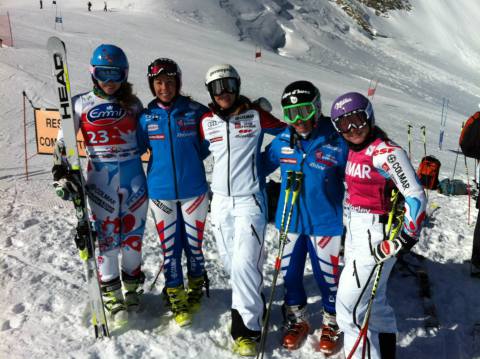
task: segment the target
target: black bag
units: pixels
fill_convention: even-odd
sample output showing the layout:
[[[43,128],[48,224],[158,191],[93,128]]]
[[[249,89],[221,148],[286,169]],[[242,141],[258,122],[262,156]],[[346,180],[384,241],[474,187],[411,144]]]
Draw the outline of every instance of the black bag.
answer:
[[[480,159],[480,112],[477,112],[469,118],[465,124],[462,130],[459,140],[459,144],[463,153],[468,157]]]

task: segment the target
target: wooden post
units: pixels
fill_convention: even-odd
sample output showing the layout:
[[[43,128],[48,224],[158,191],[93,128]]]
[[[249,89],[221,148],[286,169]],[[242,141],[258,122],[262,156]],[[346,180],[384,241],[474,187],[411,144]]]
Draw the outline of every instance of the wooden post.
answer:
[[[12,29],[11,24],[9,13],[7,10],[7,15],[9,24],[10,34],[11,45],[12,47],[14,46],[13,37]]]
[[[23,109],[24,129],[24,151],[25,167],[25,171],[26,179],[28,182],[29,178],[28,165],[27,144],[27,132],[26,113],[26,94],[24,90],[23,93]]]

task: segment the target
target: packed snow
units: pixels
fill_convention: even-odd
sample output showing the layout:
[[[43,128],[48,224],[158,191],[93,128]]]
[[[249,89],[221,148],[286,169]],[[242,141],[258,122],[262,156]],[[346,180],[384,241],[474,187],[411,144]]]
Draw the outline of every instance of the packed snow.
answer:
[[[179,63],[183,72],[183,91],[204,104],[210,100],[204,85],[204,74],[212,64],[232,63],[242,76],[242,92],[251,98],[264,96],[272,102],[274,115],[280,116],[280,96],[285,86],[294,80],[309,79],[321,90],[324,113],[329,114],[331,103],[336,96],[351,90],[366,93],[370,80],[379,80],[374,102],[377,123],[397,142],[407,148],[407,124],[413,125],[413,162],[416,167],[424,153],[420,125],[427,127],[427,152],[442,160],[441,179],[454,176],[467,181],[464,158],[461,154],[455,167],[461,123],[478,109],[479,95],[480,37],[474,26],[480,16],[480,3],[469,0],[411,1],[413,10],[392,12],[386,17],[378,17],[368,8],[369,20],[380,36],[373,38],[366,33],[331,0],[250,0],[246,1],[182,0],[108,0],[110,11],[103,13],[103,1],[93,1],[93,12],[87,12],[86,1],[58,0],[56,8],[47,0],[42,11],[37,1],[1,0],[0,15],[9,12],[15,46],[0,49],[0,86],[1,110],[0,147],[0,266],[2,270],[0,300],[0,358],[232,358],[229,330],[230,290],[227,276],[223,271],[208,224],[204,242],[211,292],[191,328],[179,329],[169,318],[161,298],[163,279],[150,291],[150,286],[162,260],[161,249],[150,217],[144,241],[144,270],[147,277],[142,312],[125,328],[112,333],[112,339],[95,341],[88,319],[82,264],[73,242],[75,220],[72,204],[56,198],[51,185],[51,156],[33,156],[28,160],[29,180],[25,177],[22,90],[37,107],[56,107],[56,100],[46,48],[47,38],[56,34],[67,44],[73,94],[88,90],[91,86],[88,64],[92,50],[101,43],[115,43],[124,49],[130,61],[130,80],[144,105],[151,100],[145,73],[148,64],[157,57],[171,57]],[[469,262],[476,211],[472,201],[470,219],[467,196],[447,197],[431,190],[429,194],[429,220],[414,251],[424,256],[440,326],[438,330],[429,332],[424,329],[422,303],[415,278],[400,267],[393,272],[389,287],[389,298],[396,311],[399,326],[397,358],[480,358],[480,345],[473,342],[473,324],[480,320],[479,280],[469,277]],[[282,290],[278,290],[274,304],[266,358],[323,358],[313,347],[320,337],[317,329],[300,350],[290,352],[280,347]],[[308,264],[305,275],[311,324],[318,329],[321,322],[320,294]],[[265,265],[266,295],[270,291],[277,240],[273,226],[269,225],[267,237],[268,258]],[[437,147],[443,98],[450,99],[443,152]],[[27,148],[29,156],[36,151],[32,110],[27,102]],[[257,45],[262,47],[262,57],[255,62],[254,56]],[[474,162],[468,159],[469,183],[473,174]],[[62,16],[63,24],[54,24],[55,16]]]

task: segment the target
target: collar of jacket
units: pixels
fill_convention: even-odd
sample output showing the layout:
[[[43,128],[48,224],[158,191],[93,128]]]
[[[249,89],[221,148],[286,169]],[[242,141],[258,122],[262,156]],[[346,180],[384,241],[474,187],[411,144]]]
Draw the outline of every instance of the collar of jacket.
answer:
[[[238,115],[252,108],[252,103],[247,97],[240,95],[239,97],[231,108],[226,110],[221,109],[217,104],[213,102],[209,104],[209,107],[212,111],[214,113],[224,120],[226,120],[228,117]]]

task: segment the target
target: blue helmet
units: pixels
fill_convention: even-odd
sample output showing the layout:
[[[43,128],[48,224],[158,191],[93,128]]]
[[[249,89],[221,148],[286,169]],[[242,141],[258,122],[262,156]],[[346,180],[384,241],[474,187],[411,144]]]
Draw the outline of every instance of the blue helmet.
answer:
[[[93,66],[105,66],[116,67],[124,69],[128,69],[129,67],[128,61],[126,56],[123,50],[115,45],[107,44],[102,44],[95,49],[92,55],[90,63]]]
[[[90,62],[92,76],[97,80],[106,82],[110,81],[119,82],[127,81],[129,65],[127,58],[123,50],[115,45],[107,44],[103,44],[94,49]]]

